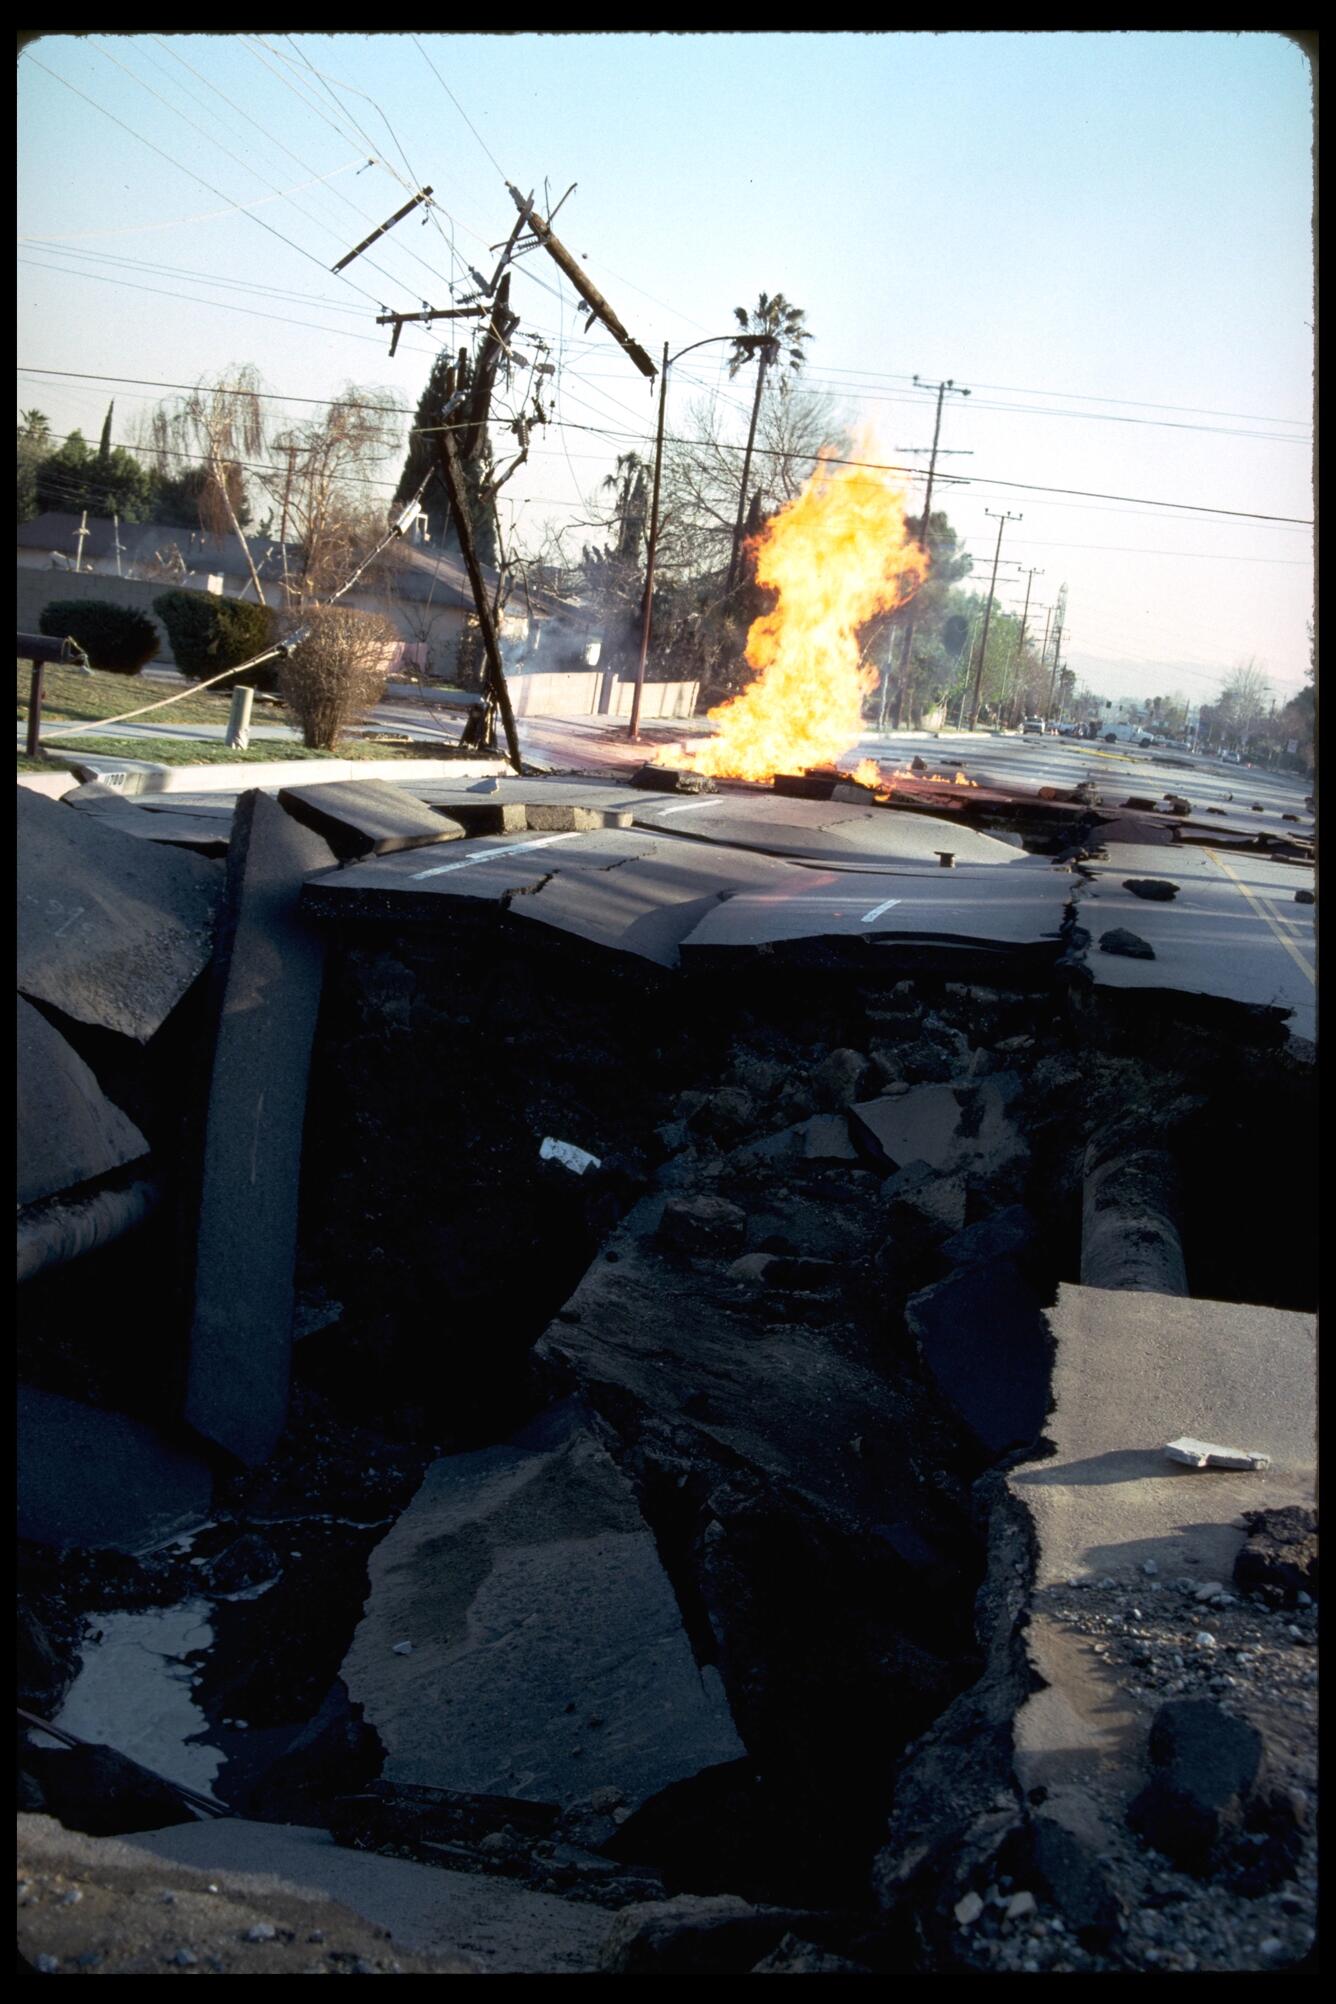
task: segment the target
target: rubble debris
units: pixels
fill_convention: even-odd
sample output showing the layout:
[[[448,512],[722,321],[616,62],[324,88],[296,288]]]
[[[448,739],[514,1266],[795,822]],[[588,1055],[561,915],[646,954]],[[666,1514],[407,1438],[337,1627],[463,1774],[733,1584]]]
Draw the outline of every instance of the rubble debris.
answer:
[[[72,1548],[111,1548],[136,1554],[205,1519],[213,1489],[212,1474],[200,1459],[153,1428],[122,1413],[112,1412],[29,1386],[21,1386],[17,1399],[18,1535],[60,1552]]]
[[[1233,1579],[1242,1592],[1258,1594],[1269,1600],[1289,1607],[1300,1603],[1303,1596],[1317,1597],[1318,1575],[1317,1511],[1293,1505],[1244,1513],[1244,1523],[1249,1536],[1235,1559]]]
[[[138,841],[22,786],[18,788],[18,990],[32,1001],[49,1004],[74,1020],[118,1032],[143,1045],[154,1035],[207,965],[223,872],[216,863],[160,844]]]
[[[1193,812],[1192,803],[1182,796],[1169,794],[1165,796],[1165,811],[1178,816],[1188,816]]]
[[[602,1164],[600,1158],[572,1144],[546,1136],[540,1145],[539,1154],[541,1160],[549,1160],[557,1162],[577,1175],[582,1175],[591,1168],[597,1168]]]
[[[743,1755],[717,1671],[695,1663],[674,1595],[629,1483],[609,1458],[581,1401],[572,1398],[544,1415],[510,1444],[447,1456],[431,1465],[416,1498],[371,1557],[371,1594],[341,1675],[386,1748],[386,1780],[570,1805],[597,1787],[616,1787],[632,1809],[671,1783]],[[408,1633],[415,1639],[411,1657],[393,1658],[384,1643]]]
[[[197,1821],[178,1787],[110,1747],[102,1744],[85,1744],[70,1748],[30,1745],[21,1750],[21,1768],[36,1794],[29,1807],[56,1819],[64,1828],[103,1838]]]
[[[950,1269],[961,1269],[1001,1257],[1020,1258],[1034,1245],[1038,1230],[1035,1218],[1022,1205],[1011,1205],[955,1233],[941,1244],[938,1255]]]
[[[400,788],[382,780],[328,782],[280,788],[277,801],[294,818],[323,839],[340,863],[368,855],[382,855],[458,838],[465,832],[460,820],[452,814],[434,811]]]
[[[632,787],[653,792],[691,794],[713,793],[717,791],[716,783],[710,776],[684,769],[677,769],[651,764],[647,764],[637,769],[628,782]]]
[[[75,1190],[20,1209],[17,1222],[17,1280],[21,1284],[108,1245],[145,1223],[162,1208],[163,1194],[159,1180],[145,1175],[130,1179],[116,1178],[92,1190]]]
[[[682,1894],[666,1901],[626,1908],[615,1920],[602,1947],[597,1966],[601,1974],[739,1974],[751,1971],[758,1960],[773,1951],[803,1917],[783,1909],[759,1908],[736,1896]]]
[[[293,1313],[297,1210],[308,1072],[320,994],[325,945],[317,932],[298,915],[298,900],[306,874],[334,864],[329,846],[257,789],[237,801],[212,979],[215,1030],[205,1126],[185,1416],[199,1432],[245,1462],[260,1463],[273,1451],[287,1415]]]
[[[1153,1846],[1189,1872],[1206,1873],[1222,1841],[1242,1828],[1247,1806],[1263,1775],[1264,1743],[1259,1730],[1209,1699],[1177,1699],[1160,1706],[1152,1725],[1148,1744],[1153,1777],[1128,1810],[1128,1822]]]
[[[1148,812],[1154,812],[1158,803],[1155,799],[1142,796],[1130,796],[1122,804],[1125,809]]]
[[[1124,881],[1123,888],[1140,898],[1153,901],[1168,902],[1177,896],[1181,886],[1168,880],[1131,878]]]
[[[1302,888],[1295,892],[1294,901],[1300,904],[1311,905],[1315,903],[1315,891]]]
[[[1155,951],[1145,939],[1124,928],[1114,928],[1100,935],[1099,944],[1101,951],[1117,956],[1140,959],[1156,959]]]
[[[791,1932],[785,1934],[770,1953],[754,1965],[750,1973],[794,1973],[823,1975],[873,1973],[869,1966],[823,1948]]]
[[[1052,1346],[1044,1324],[1039,1299],[1013,1260],[1003,1258],[972,1267],[909,1297],[904,1315],[924,1363],[944,1399],[990,1460],[1031,1444],[1038,1436],[1048,1408],[1048,1371]]]
[[[658,1237],[664,1244],[689,1255],[719,1258],[741,1253],[746,1237],[746,1214],[740,1207],[721,1198],[709,1196],[671,1197],[664,1206]]]
[[[106,1097],[91,1069],[35,1006],[18,996],[18,1066],[17,1201],[20,1206],[33,1204],[106,1174],[146,1155],[149,1144],[136,1125]]]
[[[1125,1919],[1125,1906],[1107,1866],[1107,1851],[1099,1826],[1082,1797],[1070,1802],[1067,1791],[1060,1791],[1032,1810],[1026,1829],[1025,1853],[1027,1873],[1084,1947],[1096,1950],[1110,1943],[1121,1930]]]
[[[1166,1444],[1164,1451],[1166,1457],[1177,1463],[1198,1469],[1209,1468],[1261,1471],[1271,1467],[1271,1456],[1250,1451],[1223,1447],[1190,1437],[1184,1436]]]

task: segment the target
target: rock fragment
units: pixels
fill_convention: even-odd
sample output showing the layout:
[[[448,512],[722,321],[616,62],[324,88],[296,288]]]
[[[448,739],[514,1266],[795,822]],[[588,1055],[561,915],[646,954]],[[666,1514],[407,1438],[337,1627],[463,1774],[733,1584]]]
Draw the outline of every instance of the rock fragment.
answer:
[[[1132,878],[1124,881],[1123,888],[1140,898],[1148,901],[1165,902],[1173,900],[1178,894],[1180,886],[1168,880]]]
[[[1264,1748],[1260,1732],[1209,1699],[1175,1699],[1160,1707],[1151,1726],[1149,1748],[1153,1777],[1129,1809],[1129,1822],[1155,1847],[1186,1870],[1205,1874],[1221,1841],[1241,1828],[1248,1803],[1263,1774]]]
[[[1145,939],[1124,928],[1114,928],[1100,935],[1099,946],[1102,951],[1116,956],[1152,960],[1156,958],[1155,951]]]

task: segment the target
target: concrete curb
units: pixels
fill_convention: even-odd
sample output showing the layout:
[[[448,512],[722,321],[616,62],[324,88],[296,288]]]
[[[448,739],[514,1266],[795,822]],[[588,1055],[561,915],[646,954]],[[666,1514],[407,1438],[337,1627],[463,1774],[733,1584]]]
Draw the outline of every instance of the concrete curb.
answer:
[[[413,760],[351,761],[347,760],[250,762],[233,766],[110,766],[98,775],[103,783],[124,794],[179,792],[236,792],[253,788],[269,791],[286,786],[312,785],[324,782],[371,779],[432,782],[506,775],[511,771],[505,760],[481,758],[477,760]],[[73,774],[19,774],[18,782],[56,799],[80,783]]]

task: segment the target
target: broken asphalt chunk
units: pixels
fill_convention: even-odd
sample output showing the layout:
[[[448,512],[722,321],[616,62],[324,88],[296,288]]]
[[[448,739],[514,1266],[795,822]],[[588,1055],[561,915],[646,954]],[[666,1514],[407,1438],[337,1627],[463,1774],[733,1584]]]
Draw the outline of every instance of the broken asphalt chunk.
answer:
[[[18,787],[18,989],[34,1001],[47,1002],[78,1021],[113,1030],[144,1044],[152,1037],[208,963],[222,874],[216,863],[161,844],[140,841],[24,787]]]
[[[1152,960],[1156,958],[1155,951],[1145,939],[1124,928],[1114,928],[1102,934],[1099,940],[1100,951],[1119,957]]]
[[[740,1207],[720,1198],[707,1196],[669,1198],[665,1204],[658,1234],[661,1242],[689,1256],[728,1257],[741,1253],[746,1235],[746,1214]]]
[[[27,1206],[101,1176],[147,1154],[149,1145],[135,1124],[104,1095],[93,1072],[39,1010],[20,996],[18,1000],[18,1204]]]
[[[629,784],[638,789],[657,792],[689,794],[712,793],[717,790],[714,780],[708,776],[693,771],[646,764],[638,769],[631,777]]]
[[[1243,1592],[1256,1593],[1291,1606],[1302,1593],[1316,1598],[1318,1587],[1317,1511],[1303,1506],[1290,1506],[1247,1512],[1244,1518],[1249,1537],[1235,1559],[1233,1578]]]
[[[1132,878],[1125,880],[1122,887],[1141,899],[1159,902],[1168,902],[1175,898],[1181,886],[1168,880]]]
[[[1048,1378],[1051,1350],[1037,1295],[1011,1259],[1000,1259],[971,1268],[909,1297],[904,1315],[926,1367],[944,1399],[990,1459],[1029,1444],[1039,1435],[1049,1405]]]
[[[109,1548],[136,1554],[205,1519],[212,1494],[212,1476],[203,1462],[152,1427],[129,1417],[31,1387],[20,1387],[17,1406],[18,1530],[20,1537],[63,1551],[72,1547]]]
[[[382,855],[460,837],[464,832],[458,818],[434,811],[400,788],[381,780],[335,782],[279,789],[278,804],[304,826],[323,838],[338,861],[345,862],[367,855]]]
[[[413,1503],[370,1558],[371,1594],[341,1675],[386,1749],[385,1780],[570,1805],[602,1787],[615,1787],[632,1810],[670,1784],[743,1755],[717,1670],[697,1666],[653,1535],[641,1516],[632,1487],[607,1454],[579,1399],[554,1408],[507,1445],[446,1456],[432,1464]],[[394,1659],[385,1645],[408,1632],[415,1638],[412,1656]]]
[[[272,1452],[286,1419],[292,1334],[298,1193],[308,1073],[320,997],[324,942],[297,910],[304,878],[335,861],[327,844],[257,789],[238,799],[213,974],[212,1014],[215,1028],[205,1127],[185,1416],[203,1435],[246,1462],[260,1463]]]
[[[1204,1874],[1221,1839],[1241,1828],[1248,1802],[1261,1778],[1264,1764],[1264,1741],[1256,1728],[1207,1699],[1184,1699],[1162,1704],[1152,1724],[1149,1743],[1153,1779],[1132,1804],[1127,1819],[1153,1846],[1186,1870]]]

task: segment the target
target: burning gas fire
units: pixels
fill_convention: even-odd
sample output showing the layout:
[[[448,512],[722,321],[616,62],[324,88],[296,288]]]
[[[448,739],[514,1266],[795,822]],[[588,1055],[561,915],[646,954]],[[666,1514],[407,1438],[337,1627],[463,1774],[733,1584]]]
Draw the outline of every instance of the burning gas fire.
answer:
[[[695,771],[758,781],[836,761],[860,736],[862,699],[878,682],[877,670],[860,666],[859,630],[875,613],[911,598],[927,574],[928,554],[906,534],[904,493],[884,474],[863,466],[836,466],[823,460],[803,491],[767,525],[758,544],[757,579],[780,594],[774,609],[753,622],[745,655],[758,677],[740,694],[708,713],[719,727],[716,737],[693,755]]]

